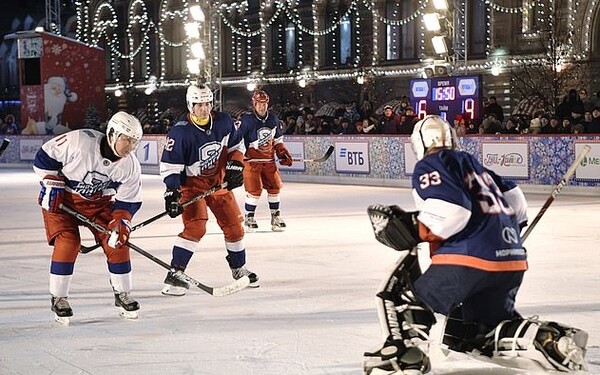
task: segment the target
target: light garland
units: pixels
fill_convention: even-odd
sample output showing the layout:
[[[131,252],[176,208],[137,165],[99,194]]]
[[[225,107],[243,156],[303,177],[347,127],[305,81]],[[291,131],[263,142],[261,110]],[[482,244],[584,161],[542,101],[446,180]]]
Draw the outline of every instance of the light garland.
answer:
[[[253,79],[265,83],[285,81],[289,78],[275,76],[275,81],[265,77],[265,71],[274,67],[285,68],[285,60],[280,57],[285,56],[284,43],[274,43],[272,50],[267,46],[275,40],[285,40],[284,26],[288,21],[295,26],[297,59],[295,69],[301,70],[306,63],[305,48],[306,36],[310,35],[311,72],[316,72],[322,65],[321,50],[324,44],[331,53],[333,67],[340,68],[339,33],[341,22],[350,21],[353,35],[352,55],[349,61],[352,72],[339,73],[340,79],[358,77],[360,64],[367,63],[371,68],[366,75],[401,75],[419,73],[419,68],[394,69],[388,70],[375,69],[379,61],[381,50],[381,25],[391,27],[396,34],[397,28],[419,21],[432,0],[420,0],[415,11],[400,19],[397,12],[387,17],[381,16],[386,3],[373,0],[351,0],[340,14],[340,8],[334,5],[327,9],[329,2],[315,1],[311,2],[310,16],[301,17],[298,0],[275,1],[271,0],[260,0],[257,26],[249,21],[248,2],[244,1],[226,4],[216,2],[210,3],[212,20],[209,35],[211,56],[220,57],[220,46],[230,49],[233,72],[252,75]],[[91,0],[80,0],[75,3],[77,11],[77,26],[76,35],[79,41],[98,46],[102,41],[109,53],[111,75],[121,87],[134,87],[136,80],[145,79],[153,72],[158,76],[158,81],[167,85],[167,72],[178,69],[167,65],[167,56],[179,48],[185,48],[184,55],[189,55],[189,37],[177,38],[178,32],[170,33],[174,24],[183,24],[188,16],[188,1],[162,0],[158,23],[153,21],[146,5],[147,0],[133,0],[129,6],[126,25],[120,25],[111,0],[96,5],[91,17]],[[493,39],[493,19],[495,13],[522,14],[525,23],[527,16],[537,12],[533,25],[538,25],[538,30],[522,33],[525,39],[539,38],[554,27],[552,0],[524,0],[521,6],[511,7],[505,6],[499,0],[479,0],[485,7],[486,26],[485,53],[488,59]],[[568,35],[565,45],[560,47],[561,58],[567,61],[586,58],[590,50],[590,36],[594,12],[600,0],[589,0],[587,8],[581,9],[581,0],[566,0]],[[361,60],[362,31],[360,27],[364,19],[362,9],[372,20],[372,53],[366,62]],[[158,73],[146,70],[136,71],[136,67],[149,67],[152,33],[156,33],[160,64]],[[465,19],[460,19],[454,26],[459,29],[453,36],[455,51],[466,50],[465,40],[460,40]],[[420,21],[416,27],[420,40],[418,54],[422,63],[427,59],[424,30]],[[127,85],[118,81],[121,74],[119,60],[128,60]],[[493,65],[465,61],[465,69],[469,71],[488,68]],[[309,78],[319,80],[337,78],[337,72],[325,74],[311,74]],[[212,58],[210,71],[216,71],[221,63],[218,58]],[[259,63],[259,72],[252,72],[252,58]],[[121,39],[116,33],[118,29],[126,31]],[[228,36],[228,44],[221,39],[224,35]],[[261,56],[258,60],[253,54],[253,50]],[[578,30],[582,33],[583,37],[577,38]],[[260,49],[252,48],[260,42]],[[528,59],[527,65],[537,59]],[[322,19],[324,14],[328,15],[329,19]],[[269,57],[281,56],[270,61]],[[539,60],[542,64],[548,58]],[[128,46],[120,46],[124,41]]]

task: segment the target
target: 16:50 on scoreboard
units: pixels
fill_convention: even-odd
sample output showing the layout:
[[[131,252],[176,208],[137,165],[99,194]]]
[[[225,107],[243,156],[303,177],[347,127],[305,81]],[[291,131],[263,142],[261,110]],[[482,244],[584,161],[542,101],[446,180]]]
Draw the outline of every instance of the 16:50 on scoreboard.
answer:
[[[436,77],[424,79],[412,79],[410,82],[410,101],[419,118],[422,118],[429,114],[434,114],[439,115],[451,123],[457,114],[473,119],[481,116],[481,91],[480,87],[481,81],[481,76],[454,76],[452,77]]]

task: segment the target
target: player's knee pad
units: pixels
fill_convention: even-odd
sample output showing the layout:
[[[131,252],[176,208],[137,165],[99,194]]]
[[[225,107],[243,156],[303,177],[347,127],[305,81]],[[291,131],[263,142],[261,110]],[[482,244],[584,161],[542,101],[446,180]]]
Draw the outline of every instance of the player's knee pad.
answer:
[[[407,256],[400,260],[389,278],[383,283],[377,296],[379,300],[378,307],[382,329],[392,340],[400,340],[414,342],[428,339],[430,329],[435,322],[435,318],[432,311],[417,299],[413,291],[412,284],[420,274],[416,251],[411,251]]]
[[[588,337],[587,332],[555,322],[540,321],[536,317],[525,319],[516,319],[501,322],[489,335],[490,339],[488,345],[494,357],[521,357],[533,360],[542,368],[546,370],[575,371],[586,370],[585,356]]]

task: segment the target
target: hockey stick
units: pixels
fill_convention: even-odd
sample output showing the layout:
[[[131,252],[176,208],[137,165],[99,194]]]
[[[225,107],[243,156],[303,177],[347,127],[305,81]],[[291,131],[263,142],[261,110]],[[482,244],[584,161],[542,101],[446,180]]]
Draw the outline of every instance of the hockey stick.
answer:
[[[329,159],[329,158],[332,154],[336,148],[332,145],[331,144],[323,156],[319,158],[309,159],[305,159],[295,158],[291,160],[294,162],[315,162],[320,163],[325,161]],[[273,159],[269,159],[265,158],[266,159],[245,159],[245,161],[252,162],[257,162],[262,163],[269,162],[273,162],[277,161]]]
[[[2,155],[5,151],[9,145],[11,141],[7,138],[5,138],[0,146],[0,156],[2,156]]]
[[[192,284],[211,295],[219,297],[228,295],[239,291],[249,286],[250,280],[248,276],[244,276],[230,284],[220,287],[210,287],[198,281],[187,275],[182,270],[177,270],[168,264],[139,247],[127,241],[127,245],[132,249],[168,270],[172,273],[174,277],[182,281]],[[84,215],[60,203],[60,208],[84,223],[105,234],[109,234],[112,232],[101,225],[93,221]]]
[[[181,204],[182,207],[185,207],[209,196],[221,189],[226,188],[227,184],[226,181],[220,185],[216,186],[197,196],[188,201]],[[137,230],[167,215],[168,211],[164,211],[132,227],[131,231]],[[95,245],[88,247],[80,244],[80,253],[86,254],[92,251],[101,246],[101,244],[97,243]]]
[[[530,233],[537,224],[541,218],[555,199],[562,189],[568,182],[574,173],[576,169],[591,149],[589,145],[585,145],[581,153],[580,154],[571,165],[545,202],[544,204],[532,222],[527,228],[521,239],[523,243],[526,240]]]

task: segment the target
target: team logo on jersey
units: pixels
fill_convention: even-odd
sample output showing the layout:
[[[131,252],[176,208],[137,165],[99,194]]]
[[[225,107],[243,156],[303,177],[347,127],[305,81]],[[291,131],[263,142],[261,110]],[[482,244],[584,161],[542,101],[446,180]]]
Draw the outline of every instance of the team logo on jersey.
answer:
[[[207,174],[205,173],[213,169],[217,166],[217,162],[221,153],[222,147],[220,143],[216,142],[212,142],[204,145],[199,149],[199,168],[202,174]]]
[[[101,196],[102,191],[106,189],[110,188],[113,182],[107,175],[101,173],[95,172],[87,172],[83,179],[73,188],[74,191],[85,198],[90,199],[99,198],[98,196],[94,196],[99,194]]]
[[[257,143],[259,148],[262,147],[269,145],[270,141],[274,138],[273,137],[272,129],[271,129],[267,127],[263,127],[257,130]]]
[[[502,236],[504,241],[508,243],[512,243],[517,244],[519,241],[519,235],[515,229],[511,227],[504,227],[502,231]]]

